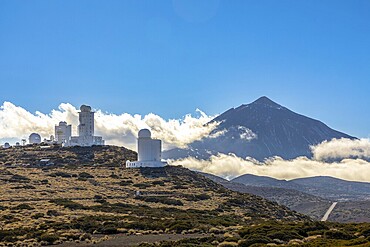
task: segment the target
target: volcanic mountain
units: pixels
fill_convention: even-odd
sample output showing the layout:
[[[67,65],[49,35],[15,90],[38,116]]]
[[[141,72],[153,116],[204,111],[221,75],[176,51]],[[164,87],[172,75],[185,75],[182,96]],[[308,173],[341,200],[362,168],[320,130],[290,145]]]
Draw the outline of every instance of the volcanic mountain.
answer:
[[[330,140],[334,138],[347,138],[354,139],[354,137],[348,135],[332,129],[320,121],[298,114],[274,102],[266,97],[262,97],[249,104],[244,104],[236,108],[232,108],[215,118],[210,123],[219,121],[219,125],[206,137],[198,141],[193,142],[185,149],[174,149],[166,151],[163,156],[165,158],[174,158],[193,157],[206,159],[215,154],[220,153],[228,154],[233,153],[241,157],[252,157],[259,160],[275,156],[279,156],[285,159],[291,159],[300,156],[312,157],[310,146],[316,145],[326,140]]]

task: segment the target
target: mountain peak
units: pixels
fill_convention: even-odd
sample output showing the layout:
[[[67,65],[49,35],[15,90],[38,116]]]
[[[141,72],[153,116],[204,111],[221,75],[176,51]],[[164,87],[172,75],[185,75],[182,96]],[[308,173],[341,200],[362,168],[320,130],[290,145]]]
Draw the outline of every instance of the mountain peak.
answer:
[[[293,159],[300,156],[312,157],[312,151],[310,147],[334,138],[348,138],[353,139],[353,137],[332,129],[320,121],[298,114],[274,102],[264,95],[251,103],[232,108],[213,119],[211,123],[219,123],[212,133],[222,133],[215,138],[210,138],[206,137],[201,140],[191,143],[187,149],[177,150],[167,152],[164,157],[174,159],[189,157],[197,157],[203,159],[209,159],[213,154],[222,153],[227,154],[232,153],[240,157],[251,157],[261,161],[267,158],[277,156],[287,159]]]
[[[270,99],[266,96],[263,96],[259,98],[252,103],[259,104],[278,104],[276,103]]]
[[[265,96],[263,96],[259,98],[258,99],[251,103],[252,104],[264,105],[274,107],[281,107],[281,106],[267,97]]]

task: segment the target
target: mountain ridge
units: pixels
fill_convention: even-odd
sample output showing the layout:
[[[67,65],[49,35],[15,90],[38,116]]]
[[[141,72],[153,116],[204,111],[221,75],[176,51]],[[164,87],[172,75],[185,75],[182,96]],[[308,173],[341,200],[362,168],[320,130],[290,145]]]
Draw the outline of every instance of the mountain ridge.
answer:
[[[277,202],[278,204],[286,206],[290,209],[309,216],[316,220],[320,220],[326,211],[329,206],[331,205],[331,201],[311,194],[290,188],[286,188],[262,186],[247,184],[240,183],[232,181],[229,181],[220,177],[208,173],[198,172],[202,175],[227,188],[231,190],[236,191],[243,193],[253,194],[264,198],[268,200]]]
[[[240,183],[249,186],[268,187],[288,189],[293,189],[299,191],[330,200],[339,201],[353,200],[358,201],[370,199],[370,183],[354,181],[350,181],[328,176],[318,176],[288,180],[279,180],[274,178],[249,174],[245,174],[231,180],[231,182]]]
[[[343,197],[343,188],[340,184],[335,184],[334,187],[339,187],[338,191],[327,191],[323,190],[319,196],[315,188],[322,186],[322,183],[313,187],[307,186],[302,190],[295,188],[287,180],[279,180],[270,178],[279,182],[286,181],[285,187],[272,186],[271,184],[256,184],[255,182],[258,177],[248,183],[241,183],[232,180],[230,181],[214,175],[200,172],[201,174],[231,190],[254,195],[260,196],[268,200],[277,202],[278,204],[286,206],[290,209],[309,216],[319,221],[334,201],[338,203],[333,212],[330,214],[329,221],[347,223],[360,222],[370,222],[370,214],[369,210],[370,202],[370,183],[360,183],[360,187],[367,187],[367,196],[362,195],[357,193],[351,197]],[[350,192],[351,187],[356,187],[357,181],[351,181],[343,180],[327,176],[318,176],[316,177],[302,178],[307,184],[307,180],[316,183],[321,180],[334,181],[338,183],[349,183],[349,187],[344,189],[344,192]],[[266,177],[262,177],[262,181],[266,181]],[[294,179],[299,182],[302,179]]]
[[[342,138],[357,139],[354,137],[330,128],[321,121],[296,113],[264,96],[249,104],[243,104],[238,107],[230,109],[211,120],[209,123],[219,122],[218,126],[207,137],[189,144],[187,149],[173,149],[164,152],[163,157],[173,159],[189,157],[194,157],[203,159],[207,159],[211,156],[221,152],[225,154],[232,153],[242,158],[251,157],[260,161],[275,156],[279,156],[285,159],[293,159],[300,156],[312,157],[311,146],[316,145],[324,141],[331,140],[335,138]]]

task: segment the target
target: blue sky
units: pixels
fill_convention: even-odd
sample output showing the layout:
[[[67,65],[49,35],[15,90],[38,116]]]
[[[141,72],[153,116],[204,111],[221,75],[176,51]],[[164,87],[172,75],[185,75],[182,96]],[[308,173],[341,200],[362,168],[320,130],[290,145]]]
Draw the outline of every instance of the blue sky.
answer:
[[[154,1],[150,0],[114,1],[73,0],[33,1],[0,0],[0,102],[9,101],[32,112],[37,110],[47,113],[63,102],[69,102],[76,106],[86,103],[105,111],[119,114],[124,112],[143,114],[153,112],[165,118],[178,118],[199,108],[209,114],[216,114],[238,105],[251,102],[263,94],[297,112],[320,120],[332,127],[359,137],[370,137],[370,96],[370,0],[299,0],[256,0],[210,1],[200,0]]]

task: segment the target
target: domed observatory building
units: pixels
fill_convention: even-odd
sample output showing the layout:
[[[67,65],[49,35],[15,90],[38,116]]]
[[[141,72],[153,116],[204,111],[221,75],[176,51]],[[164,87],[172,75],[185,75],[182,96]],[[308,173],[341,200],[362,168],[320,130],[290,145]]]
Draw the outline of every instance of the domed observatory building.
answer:
[[[161,140],[153,139],[151,137],[151,132],[147,129],[141,129],[138,134],[138,140],[137,144],[138,148],[138,161],[130,162],[132,161],[126,161],[126,168],[151,167],[162,167],[168,164],[161,161]]]
[[[41,142],[41,137],[40,135],[36,133],[32,133],[29,137],[29,143],[32,144],[40,144]]]

